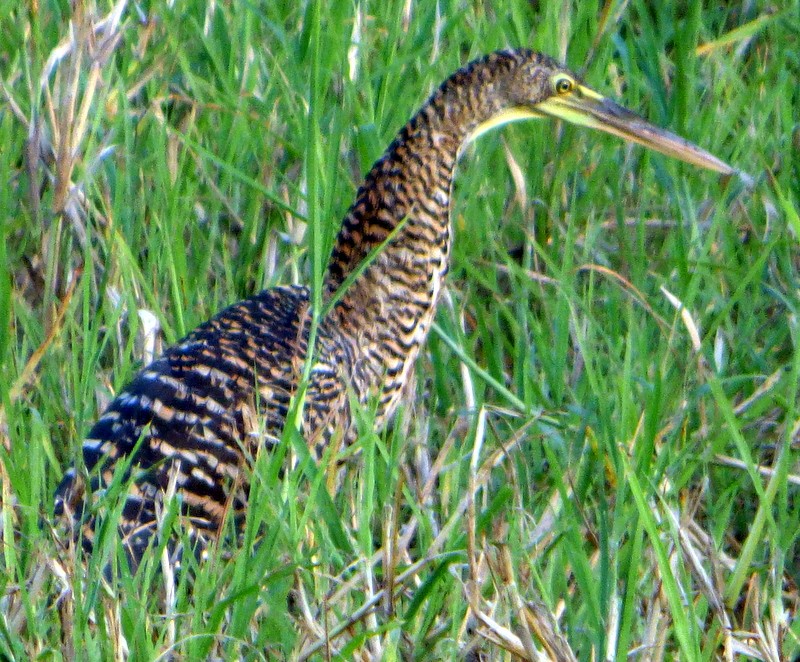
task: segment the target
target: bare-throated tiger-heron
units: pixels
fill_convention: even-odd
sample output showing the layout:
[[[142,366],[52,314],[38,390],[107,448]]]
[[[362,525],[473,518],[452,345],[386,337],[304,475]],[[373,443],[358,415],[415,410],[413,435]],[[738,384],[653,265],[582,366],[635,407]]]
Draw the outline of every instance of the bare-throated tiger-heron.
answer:
[[[172,482],[188,525],[201,539],[215,535],[230,512],[241,513],[247,504],[246,458],[255,456],[258,445],[274,446],[279,439],[308,356],[312,356],[303,411],[302,434],[317,457],[329,442],[350,444],[357,435],[351,407],[355,403],[377,407],[373,425],[380,429],[395,411],[432,322],[449,264],[451,244],[450,204],[454,171],[462,146],[485,131],[514,120],[551,117],[605,131],[698,166],[729,175],[734,169],[688,141],[658,128],[587,87],[570,71],[546,55],[522,49],[496,52],[472,62],[450,76],[408,122],[366,176],[344,218],[325,275],[323,301],[336,301],[319,321],[311,354],[308,345],[312,317],[309,288],[297,286],[274,287],[233,305],[200,326],[146,367],[119,393],[91,429],[83,445],[83,466],[69,471],[56,492],[56,513],[71,516],[77,536],[91,550],[96,526],[96,505],[119,469],[129,486],[118,524],[129,558],[136,566],[156,533],[165,492]]]

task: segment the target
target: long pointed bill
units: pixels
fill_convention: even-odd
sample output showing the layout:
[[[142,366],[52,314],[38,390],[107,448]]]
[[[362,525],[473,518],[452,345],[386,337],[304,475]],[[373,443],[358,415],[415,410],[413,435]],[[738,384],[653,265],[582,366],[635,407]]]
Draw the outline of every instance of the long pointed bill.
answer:
[[[533,110],[544,115],[559,118],[572,123],[597,129],[616,135],[626,140],[633,141],[667,155],[684,161],[688,163],[725,174],[734,174],[736,170],[713,155],[681,137],[659,128],[632,112],[583,85],[577,85],[574,92],[560,96],[552,97],[534,106]]]

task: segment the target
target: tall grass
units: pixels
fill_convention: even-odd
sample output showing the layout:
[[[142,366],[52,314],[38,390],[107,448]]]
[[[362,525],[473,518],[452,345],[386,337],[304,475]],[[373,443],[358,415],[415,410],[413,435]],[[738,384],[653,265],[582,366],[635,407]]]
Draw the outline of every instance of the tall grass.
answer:
[[[477,652],[491,659],[734,659],[789,660],[800,654],[799,411],[800,174],[797,81],[800,76],[800,6],[792,0],[782,6],[627,3],[512,3],[507,9],[457,2],[309,2],[295,3],[0,3],[0,264],[0,481],[1,493],[0,656],[10,659],[56,658],[447,659]],[[365,411],[362,435],[338,483],[339,459],[332,453],[318,466],[304,454],[302,440],[289,433],[276,453],[254,457],[249,510],[241,538],[231,530],[205,560],[173,575],[156,554],[134,578],[126,570],[111,528],[87,559],[52,519],[52,493],[67,466],[80,462],[81,436],[149,353],[173,342],[225,305],[276,283],[308,283],[317,297],[331,243],[361,177],[414,110],[446,75],[479,53],[520,44],[563,58],[591,84],[755,176],[752,190],[604,136],[550,122],[519,124],[482,138],[460,162],[453,215],[456,236],[447,296],[417,369],[415,397],[387,431],[374,435]],[[117,581],[102,581],[108,562]]]

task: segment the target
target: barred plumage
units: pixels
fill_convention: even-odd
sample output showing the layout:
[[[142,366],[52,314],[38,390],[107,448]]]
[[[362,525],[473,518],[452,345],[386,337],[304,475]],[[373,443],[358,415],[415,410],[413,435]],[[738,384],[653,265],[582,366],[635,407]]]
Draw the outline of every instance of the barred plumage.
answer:
[[[527,50],[496,52],[471,63],[448,78],[403,129],[368,174],[343,222],[326,273],[324,298],[340,297],[318,326],[302,431],[317,456],[332,439],[347,445],[356,435],[350,409],[350,393],[360,404],[377,403],[375,424],[379,429],[395,411],[430,327],[448,267],[451,237],[449,208],[453,175],[460,150],[467,140],[504,122],[533,117],[554,116],[608,131],[701,166],[730,174],[731,168],[704,151],[651,125],[592,91],[554,60]],[[87,547],[91,548],[96,523],[86,509],[87,499],[99,499],[125,459],[133,477],[118,527],[135,566],[155,535],[163,496],[172,481],[180,496],[186,516],[200,535],[215,535],[228,512],[239,513],[247,502],[247,482],[242,468],[261,445],[273,445],[280,435],[306,361],[311,313],[307,288],[278,286],[225,309],[141,371],[116,398],[90,431],[82,449],[87,476],[69,470],[56,494],[56,510],[73,515]],[[366,257],[390,238],[371,264],[341,293],[340,288]]]

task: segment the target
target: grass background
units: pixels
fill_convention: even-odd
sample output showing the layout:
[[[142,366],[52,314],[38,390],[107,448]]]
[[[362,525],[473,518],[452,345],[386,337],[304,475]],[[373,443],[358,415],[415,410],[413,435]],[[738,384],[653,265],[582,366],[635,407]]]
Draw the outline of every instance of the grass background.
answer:
[[[468,2],[121,3],[0,1],[0,438],[1,524],[0,657],[11,659],[209,658],[438,659],[467,656],[578,659],[791,659],[798,655],[800,376],[800,203],[800,8],[797,3],[648,3],[510,2],[505,10]],[[105,537],[93,558],[84,560],[52,521],[52,494],[93,419],[153,351],[174,341],[227,304],[276,283],[319,284],[332,240],[361,176],[437,83],[471,57],[516,44],[536,48],[563,59],[595,87],[755,176],[753,190],[602,135],[549,122],[516,124],[485,137],[464,154],[457,178],[453,218],[456,234],[448,294],[417,370],[416,398],[387,433],[363,435],[343,484],[328,495],[329,471],[301,462],[279,476],[283,455],[257,458],[244,541],[225,541],[206,563],[177,577],[158,572],[157,559],[134,579],[117,567],[114,536]],[[110,559],[120,578],[104,587],[100,571]],[[683,304],[679,313],[662,288]]]

